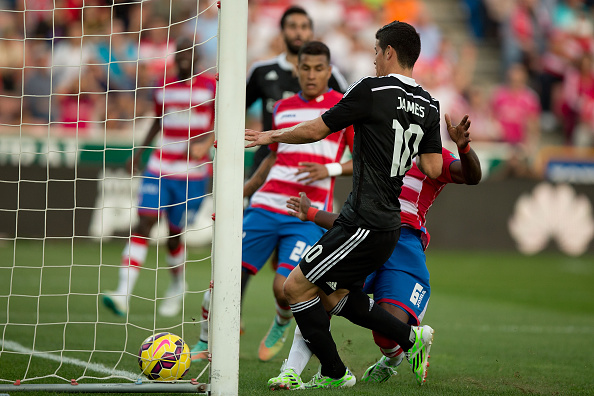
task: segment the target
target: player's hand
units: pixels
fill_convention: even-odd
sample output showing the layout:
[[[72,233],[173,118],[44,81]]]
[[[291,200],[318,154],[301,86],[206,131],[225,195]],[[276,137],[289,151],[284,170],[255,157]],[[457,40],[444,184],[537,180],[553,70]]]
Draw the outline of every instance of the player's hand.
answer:
[[[301,162],[298,164],[300,167],[296,174],[297,175],[304,174],[303,177],[299,178],[298,181],[308,185],[316,181],[324,179],[328,177],[328,171],[325,165],[313,162]]]
[[[472,141],[469,130],[471,123],[468,115],[465,115],[458,125],[452,126],[450,115],[446,113],[445,118],[447,129],[451,139],[457,146],[461,150],[465,148]]]
[[[307,215],[308,211],[311,206],[311,200],[307,197],[305,192],[300,192],[300,197],[291,196],[287,202],[287,206],[289,215],[296,217],[303,221],[307,221]]]
[[[271,136],[271,132],[269,131],[261,132],[249,129],[245,129],[245,140],[249,142],[244,148],[247,148],[264,145],[268,145],[273,143]]]
[[[209,152],[210,148],[213,144],[209,141],[205,141],[207,142],[194,142],[190,144],[189,151],[191,159],[200,160],[206,156]]]

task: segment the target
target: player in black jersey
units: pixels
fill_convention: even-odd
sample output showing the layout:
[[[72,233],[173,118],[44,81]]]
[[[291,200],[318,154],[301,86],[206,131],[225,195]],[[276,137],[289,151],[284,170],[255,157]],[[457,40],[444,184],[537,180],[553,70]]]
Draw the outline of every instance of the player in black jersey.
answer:
[[[412,165],[413,157],[418,156],[417,165],[424,174],[433,179],[439,177],[442,167],[441,141],[439,130],[439,104],[412,79],[412,71],[420,52],[420,37],[410,24],[395,21],[379,29],[376,34],[376,77],[366,77],[353,84],[340,102],[317,119],[299,124],[295,127],[263,132],[246,130],[245,139],[251,142],[248,147],[276,142],[299,144],[320,140],[333,132],[352,124],[355,130],[353,161],[353,189],[333,227],[311,248],[285,282],[284,291],[303,336],[311,350],[319,359],[322,366],[320,371],[306,386],[314,388],[352,386],[357,381],[340,359],[334,342],[329,331],[329,319],[318,295],[321,290],[336,303],[331,313],[347,318],[354,323],[378,332],[395,341],[407,352],[407,357],[420,384],[425,381],[429,351],[433,337],[433,330],[430,326],[412,327],[402,322],[377,305],[361,289],[365,277],[383,264],[391,254],[397,242],[400,231],[400,205],[398,200],[404,174]],[[314,207],[308,215],[314,219],[317,211]]]
[[[258,99],[262,100],[262,126],[265,131],[272,128],[272,116],[274,105],[278,100],[292,96],[301,90],[296,73],[297,57],[299,50],[304,43],[313,40],[313,26],[312,21],[305,10],[298,6],[291,6],[284,13],[280,21],[281,32],[286,46],[286,52],[272,59],[254,63],[250,68],[246,90],[246,107],[250,106]],[[347,81],[334,65],[328,87],[343,93],[347,90]],[[254,162],[250,174],[254,173],[261,162],[269,153],[267,146],[261,146],[254,156]]]

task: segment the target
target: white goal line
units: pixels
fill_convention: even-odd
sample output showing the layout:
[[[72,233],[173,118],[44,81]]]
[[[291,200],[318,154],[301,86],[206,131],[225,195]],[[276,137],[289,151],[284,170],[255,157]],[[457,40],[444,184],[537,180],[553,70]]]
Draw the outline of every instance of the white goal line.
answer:
[[[123,370],[112,369],[100,363],[90,363],[79,359],[56,355],[51,353],[41,352],[36,352],[31,349],[25,347],[16,342],[8,340],[0,341],[0,349],[7,351],[16,352],[54,361],[86,368],[98,373],[110,375],[116,377],[123,377],[127,379],[134,380],[142,377],[139,373],[134,373]]]

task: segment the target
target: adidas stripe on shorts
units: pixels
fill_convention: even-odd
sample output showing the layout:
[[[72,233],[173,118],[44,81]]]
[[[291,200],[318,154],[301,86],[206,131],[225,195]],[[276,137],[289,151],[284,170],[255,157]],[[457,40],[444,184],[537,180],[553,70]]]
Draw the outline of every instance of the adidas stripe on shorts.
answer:
[[[339,217],[332,228],[322,236],[320,240],[305,254],[299,265],[306,278],[319,287],[328,295],[341,288],[353,290],[362,287],[366,277],[380,267],[390,256],[398,240],[400,230],[376,231],[365,229],[344,221]]]

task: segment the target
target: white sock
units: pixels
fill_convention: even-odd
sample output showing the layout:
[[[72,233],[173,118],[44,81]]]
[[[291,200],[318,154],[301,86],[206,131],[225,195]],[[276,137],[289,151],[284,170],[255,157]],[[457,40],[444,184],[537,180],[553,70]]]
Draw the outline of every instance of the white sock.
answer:
[[[398,346],[399,351],[398,351],[392,356],[391,357],[387,356],[385,357],[387,358],[385,362],[387,365],[394,367],[398,366],[403,360],[404,356],[403,350]]]
[[[203,321],[201,324],[200,340],[204,342],[208,342],[208,333],[209,335],[208,326],[209,311],[210,303],[211,291],[209,288],[204,294],[202,304],[202,317]]]
[[[313,354],[308,347],[304,339],[298,326],[295,327],[294,337],[290,352],[287,361],[286,368],[292,368],[300,376],[305,367],[313,355]]]
[[[172,252],[168,250],[166,257],[166,261],[170,268],[172,276],[172,284],[179,286],[183,285],[184,281],[185,266],[184,266],[186,259],[186,254],[184,246],[181,244]]]
[[[136,282],[139,275],[139,268],[136,266],[129,265],[131,266],[121,266],[119,270],[119,279],[118,286],[115,292],[116,295],[124,295],[129,296],[133,291]]]
[[[276,310],[277,314],[276,315],[276,320],[279,325],[285,325],[289,323],[293,317],[292,311],[291,310],[289,306],[285,307],[281,307],[275,299]]]
[[[148,241],[144,238],[140,237],[136,235],[132,235],[122,254],[122,265],[119,271],[119,279],[117,288],[115,294],[124,295],[128,296],[132,293],[139,274],[139,269],[145,262],[148,250]]]

